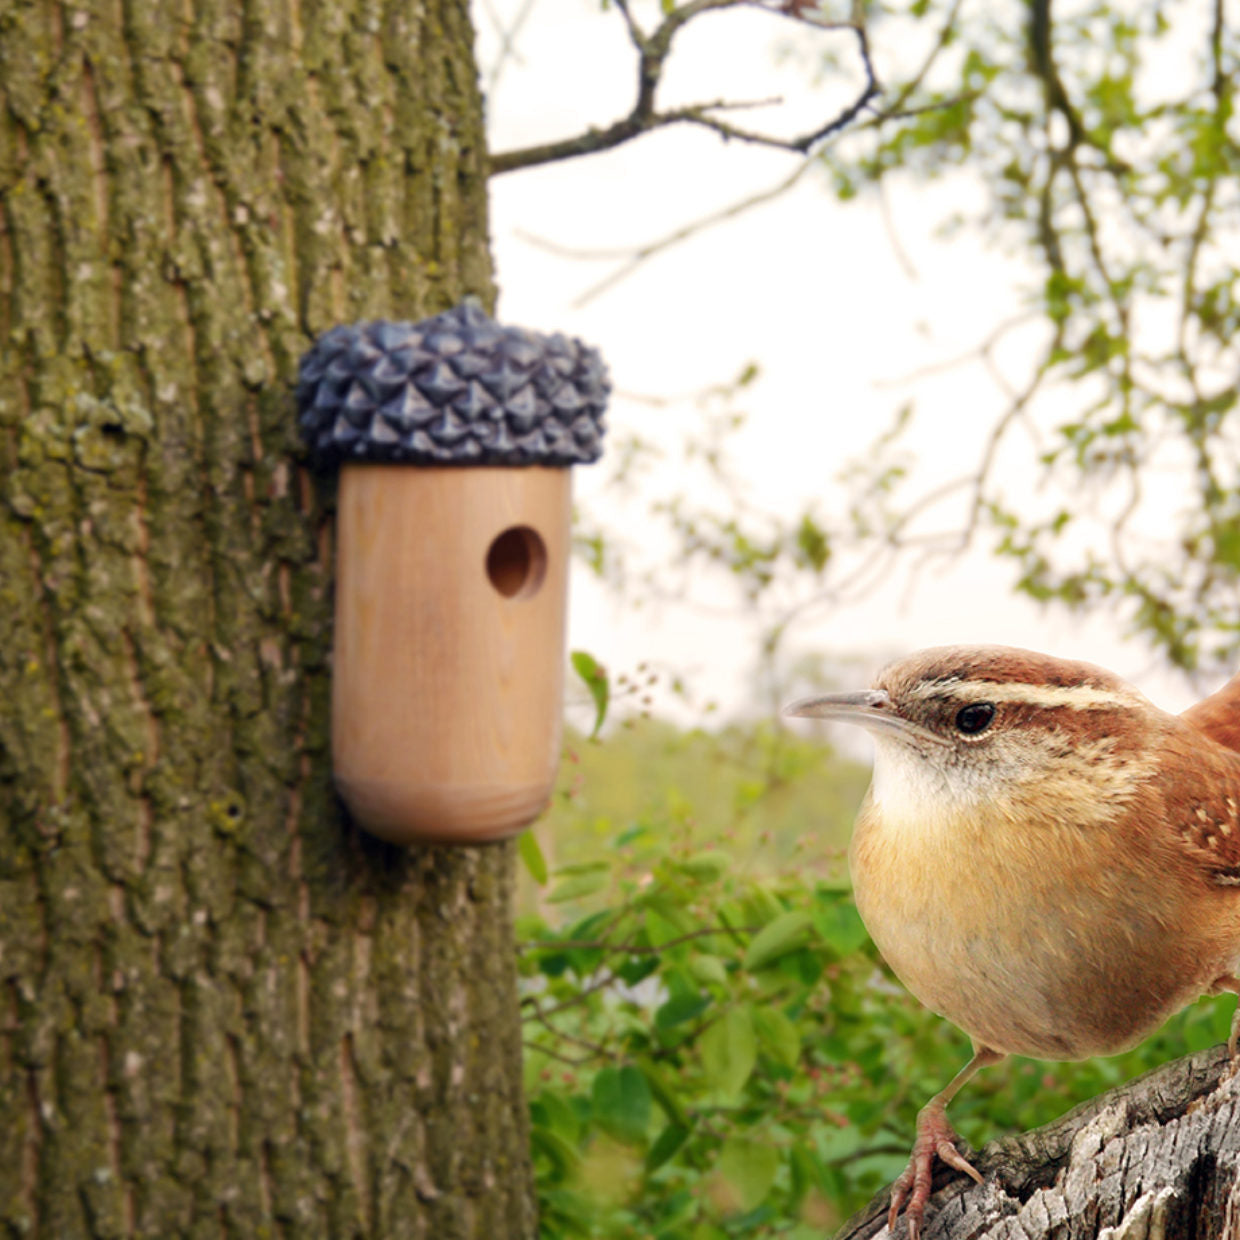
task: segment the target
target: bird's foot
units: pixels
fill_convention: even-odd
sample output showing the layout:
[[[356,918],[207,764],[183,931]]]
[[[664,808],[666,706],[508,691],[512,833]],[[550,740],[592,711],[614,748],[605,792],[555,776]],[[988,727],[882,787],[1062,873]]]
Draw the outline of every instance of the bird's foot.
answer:
[[[1237,1052],[1240,1047],[1240,976],[1232,975],[1225,975],[1215,980],[1208,993],[1215,994],[1230,992],[1237,995],[1237,1005],[1232,1018],[1227,1046],[1229,1062],[1223,1073],[1223,1079],[1227,1079],[1235,1074],[1240,1065],[1237,1061]]]
[[[1240,1071],[1240,1059],[1237,1054],[1238,1046],[1240,1042],[1240,1002],[1239,1000],[1231,1023],[1227,1045],[1228,1058],[1222,1069],[1219,1079],[1219,1085],[1222,1086],[1234,1081]]]
[[[902,1207],[905,1213],[908,1240],[919,1240],[927,1202],[931,1194],[933,1167],[935,1157],[981,1183],[983,1178],[955,1147],[957,1137],[946,1117],[944,1105],[932,1102],[918,1114],[916,1136],[908,1166],[893,1184],[887,1223],[889,1231],[894,1234],[897,1219]]]

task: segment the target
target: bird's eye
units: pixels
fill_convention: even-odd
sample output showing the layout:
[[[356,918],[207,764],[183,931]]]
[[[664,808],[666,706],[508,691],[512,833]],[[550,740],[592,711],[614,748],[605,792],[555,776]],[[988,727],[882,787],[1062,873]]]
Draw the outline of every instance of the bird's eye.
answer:
[[[958,731],[967,735],[975,735],[985,730],[993,720],[996,709],[994,704],[989,702],[979,702],[962,707],[955,716],[955,724]]]

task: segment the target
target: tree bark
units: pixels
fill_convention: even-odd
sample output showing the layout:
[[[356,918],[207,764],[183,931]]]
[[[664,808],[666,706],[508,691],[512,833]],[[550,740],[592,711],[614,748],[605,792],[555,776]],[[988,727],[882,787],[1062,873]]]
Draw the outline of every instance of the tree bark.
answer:
[[[988,1144],[973,1162],[986,1179],[980,1186],[955,1172],[941,1169],[927,1214],[923,1240],[1240,1240],[1240,1075],[1229,1074],[1225,1049],[1212,1048],[1169,1064],[1086,1103],[1039,1130]],[[887,1191],[843,1228],[835,1240],[865,1240],[886,1235]],[[893,1237],[903,1237],[906,1223],[900,1221]]]
[[[0,0],[0,736],[0,1231],[28,1237],[533,1237],[535,1226],[524,1107],[510,909],[512,849],[398,850],[377,845],[347,825],[332,791],[328,756],[333,496],[304,472],[290,393],[298,358],[315,334],[340,321],[433,314],[472,292],[491,302],[482,117],[465,0]]]

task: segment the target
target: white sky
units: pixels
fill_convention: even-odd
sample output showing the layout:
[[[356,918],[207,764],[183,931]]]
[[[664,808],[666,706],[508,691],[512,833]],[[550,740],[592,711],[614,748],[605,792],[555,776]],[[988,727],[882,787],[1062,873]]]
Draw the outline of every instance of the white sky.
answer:
[[[865,450],[904,400],[916,396],[918,471],[929,486],[975,463],[1002,398],[978,367],[954,370],[913,385],[896,385],[898,378],[971,349],[1017,307],[1015,265],[964,235],[950,243],[934,240],[933,227],[966,188],[958,181],[892,198],[894,229],[917,274],[911,279],[896,257],[876,201],[839,205],[812,175],[782,198],[671,248],[585,306],[573,303],[614,265],[559,257],[525,239],[531,234],[575,250],[616,249],[645,243],[792,174],[797,157],[729,142],[684,126],[645,136],[614,151],[497,177],[492,184],[491,221],[502,321],[579,336],[605,353],[618,393],[608,414],[612,435],[626,427],[669,440],[695,422],[689,405],[658,409],[624,394],[671,397],[732,379],[747,360],[759,361],[764,376],[740,403],[751,415],[735,460],[753,500],[778,511],[794,511],[805,497],[818,496],[830,512],[838,469]],[[922,575],[912,591],[904,573],[884,589],[797,632],[797,645],[875,660],[926,645],[981,641],[1029,646],[1111,666],[1168,709],[1181,709],[1196,696],[1179,676],[1161,670],[1144,645],[1123,639],[1120,622],[1103,612],[1086,618],[1039,607],[1011,593],[1012,567],[989,557],[984,544],[948,570]],[[636,61],[618,13],[591,0],[536,0],[488,104],[491,148],[498,151],[570,135],[621,116],[631,107]],[[579,568],[573,575],[570,640],[619,672],[646,659],[682,670],[727,713],[754,710],[754,624],[741,616],[668,606],[640,611],[610,595]],[[778,45],[802,36],[801,28],[754,10],[710,14],[675,44],[664,102],[786,97],[783,111],[745,113],[737,122],[782,132],[800,132],[835,114],[854,92],[847,83],[810,91],[804,71],[777,58]],[[607,471],[600,465],[574,471],[582,503],[607,512],[638,541],[655,537],[637,505],[619,506],[602,493]],[[510,23],[522,0],[493,0],[474,6],[484,83],[498,47],[489,10]],[[1014,451],[1003,477],[1013,495],[1035,485],[1031,465]],[[785,433],[816,423],[814,451],[789,450]],[[684,708],[661,694],[655,708],[685,720]]]

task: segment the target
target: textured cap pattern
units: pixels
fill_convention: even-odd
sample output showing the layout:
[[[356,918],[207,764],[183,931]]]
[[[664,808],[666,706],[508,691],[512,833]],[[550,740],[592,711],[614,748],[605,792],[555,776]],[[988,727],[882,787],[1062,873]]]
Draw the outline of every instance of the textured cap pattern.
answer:
[[[609,375],[599,352],[575,339],[500,326],[475,305],[468,303],[418,323],[378,321],[336,327],[322,335],[301,361],[297,396],[302,433],[320,465],[363,461],[429,464],[570,465],[595,461],[601,453]]]

